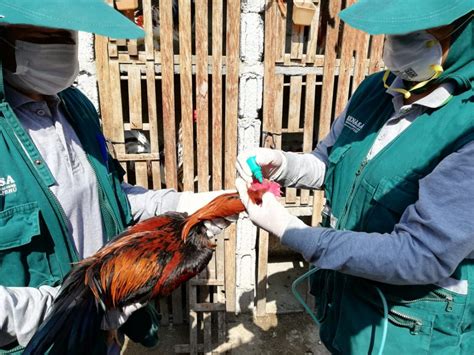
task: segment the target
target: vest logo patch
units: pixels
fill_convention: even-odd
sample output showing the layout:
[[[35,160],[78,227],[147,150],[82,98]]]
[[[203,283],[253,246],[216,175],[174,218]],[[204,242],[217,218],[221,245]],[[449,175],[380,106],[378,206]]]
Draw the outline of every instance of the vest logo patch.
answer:
[[[361,122],[352,116],[348,115],[346,118],[344,125],[345,126],[354,132],[357,133],[363,128],[365,124]]]
[[[0,177],[0,196],[4,196],[8,194],[17,192],[17,186],[15,180],[9,175],[5,176],[7,177]]]

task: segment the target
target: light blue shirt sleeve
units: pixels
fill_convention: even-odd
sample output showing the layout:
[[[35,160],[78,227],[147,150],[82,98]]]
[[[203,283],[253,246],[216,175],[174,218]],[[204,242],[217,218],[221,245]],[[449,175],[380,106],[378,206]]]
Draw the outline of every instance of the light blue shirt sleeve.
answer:
[[[343,129],[348,105],[347,105],[343,112],[337,117],[331,127],[330,131],[326,137],[320,141],[312,152],[308,153],[283,152],[286,166],[282,170],[281,175],[276,177],[277,182],[284,186],[309,189],[321,189],[323,185],[328,161],[328,152],[330,147],[332,147]]]
[[[146,219],[170,211],[175,211],[181,194],[172,189],[150,190],[140,186],[134,186],[127,183],[122,183],[122,189],[126,194],[130,204],[132,216],[135,221],[145,220]]]
[[[16,340],[20,345],[25,346],[33,336],[39,326],[46,316],[60,287],[42,286],[38,288],[26,287],[5,287],[0,285],[0,347],[8,345]]]
[[[282,243],[302,254],[307,261],[320,268],[335,270],[348,274],[386,283],[403,285],[436,283],[450,276],[463,260],[474,256],[474,186],[472,178],[474,174],[474,142],[470,142],[441,161],[436,168],[419,182],[419,199],[405,210],[399,222],[391,233],[386,234],[344,231],[317,227],[297,228],[289,224],[282,238]]]

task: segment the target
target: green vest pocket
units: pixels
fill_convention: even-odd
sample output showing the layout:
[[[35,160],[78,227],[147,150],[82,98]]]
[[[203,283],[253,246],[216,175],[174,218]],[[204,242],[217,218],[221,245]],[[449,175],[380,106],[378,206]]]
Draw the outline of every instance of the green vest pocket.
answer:
[[[388,233],[393,231],[393,226],[400,221],[400,217],[408,206],[416,201],[418,194],[418,183],[396,177],[391,179],[383,178],[376,187],[373,193],[371,205],[367,213],[365,231],[369,232]]]
[[[52,274],[47,256],[53,249],[52,240],[41,234],[40,217],[40,213],[39,208],[36,202],[33,202],[13,207],[0,212],[0,271],[0,285],[7,286],[26,286],[37,287],[46,284],[51,284],[53,280]]]

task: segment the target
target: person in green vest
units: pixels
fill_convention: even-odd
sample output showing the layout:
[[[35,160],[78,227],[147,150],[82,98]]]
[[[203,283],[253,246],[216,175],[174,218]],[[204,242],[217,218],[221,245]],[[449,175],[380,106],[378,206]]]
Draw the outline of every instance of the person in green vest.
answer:
[[[340,16],[347,24],[371,34],[385,34],[383,60],[388,70],[368,76],[356,90],[345,109],[336,119],[327,137],[310,153],[302,154],[259,148],[243,152],[238,157],[237,166],[241,177],[235,182],[252,222],[280,238],[283,244],[302,254],[307,261],[319,269],[311,278],[311,291],[316,300],[316,314],[320,323],[320,337],[330,352],[336,354],[431,354],[474,354],[474,40],[473,1],[459,0],[389,1],[383,0],[361,0],[341,12]],[[326,199],[321,226],[311,227],[289,214],[271,194],[264,194],[261,207],[251,203],[246,192],[246,180],[251,181],[251,173],[245,162],[248,156],[255,156],[264,176],[287,186],[324,190]]]
[[[193,212],[223,191],[205,193],[177,192],[171,189],[152,191],[123,182],[124,172],[119,164],[108,152],[97,112],[91,102],[77,89],[71,86],[78,73],[78,31],[85,31],[115,38],[137,38],[143,36],[143,31],[102,0],[63,1],[0,0],[0,310],[0,354],[20,353],[31,338],[46,315],[64,277],[73,263],[96,252],[103,244],[135,222],[169,211]],[[103,324],[104,330],[117,329],[131,339],[149,347],[157,345],[159,320],[155,309],[150,305],[133,305],[126,309],[114,310]],[[104,344],[91,344],[91,353],[118,353],[118,347],[108,349],[104,339]],[[215,235],[229,224],[220,220],[207,225],[207,235]]]

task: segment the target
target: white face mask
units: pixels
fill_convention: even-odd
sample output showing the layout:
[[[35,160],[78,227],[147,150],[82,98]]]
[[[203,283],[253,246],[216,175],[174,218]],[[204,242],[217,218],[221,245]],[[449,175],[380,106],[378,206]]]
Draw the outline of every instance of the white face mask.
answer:
[[[48,95],[54,95],[72,85],[79,72],[77,36],[77,32],[75,32],[73,38],[76,44],[40,44],[22,41],[17,40],[15,48],[16,69],[15,73],[5,69],[5,80],[11,85],[27,93],[34,93]]]
[[[403,80],[418,82],[429,80],[433,78],[440,70],[442,61],[442,48],[440,42],[432,35],[426,31],[420,31],[402,35],[387,35],[384,46],[383,56],[383,60],[388,69]]]

